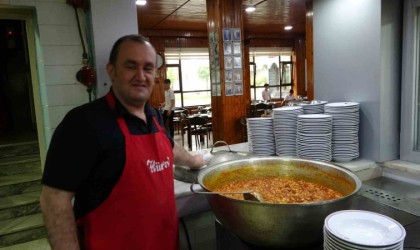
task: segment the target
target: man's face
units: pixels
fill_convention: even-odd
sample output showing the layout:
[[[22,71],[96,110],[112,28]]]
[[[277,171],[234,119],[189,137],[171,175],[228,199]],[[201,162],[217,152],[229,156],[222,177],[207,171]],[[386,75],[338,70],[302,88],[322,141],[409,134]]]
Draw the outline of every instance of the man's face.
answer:
[[[127,40],[120,44],[118,56],[115,65],[109,64],[107,66],[107,72],[112,82],[113,90],[116,96],[125,104],[136,106],[143,104],[148,100],[153,89],[154,84],[156,55],[155,49],[149,44],[144,44],[137,42]]]
[[[170,88],[170,84],[165,83],[164,85],[164,89],[167,90],[171,89]]]

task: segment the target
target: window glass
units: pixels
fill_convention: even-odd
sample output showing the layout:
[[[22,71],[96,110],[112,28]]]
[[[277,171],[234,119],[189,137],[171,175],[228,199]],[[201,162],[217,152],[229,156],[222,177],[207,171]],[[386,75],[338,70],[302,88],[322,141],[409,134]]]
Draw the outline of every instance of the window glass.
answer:
[[[272,48],[251,48],[250,65],[251,100],[262,100],[262,92],[264,89],[264,84],[268,82],[272,100],[273,99],[277,99],[286,96],[293,84],[293,64],[291,61],[291,51],[286,48],[276,48],[278,51]],[[286,50],[285,52],[280,50]],[[253,85],[254,81],[256,85]]]
[[[211,104],[211,91],[208,48],[192,48],[174,49],[168,48],[165,52],[167,76],[173,83],[173,89],[175,93],[176,105],[178,107],[201,105],[207,105]]]
[[[181,62],[182,72],[183,91],[206,90],[210,90],[210,81],[209,60],[207,56],[207,58],[201,57],[195,58],[189,58],[181,59]]]
[[[166,68],[167,74],[167,78],[171,80],[171,87],[174,92],[179,91],[180,91],[180,82],[179,71],[179,67],[177,66],[171,66],[167,65],[167,70]],[[177,102],[180,103],[182,102]]]
[[[184,106],[206,105],[207,105],[211,103],[211,95],[210,91],[204,91],[202,92],[193,92],[183,93],[184,102]]]

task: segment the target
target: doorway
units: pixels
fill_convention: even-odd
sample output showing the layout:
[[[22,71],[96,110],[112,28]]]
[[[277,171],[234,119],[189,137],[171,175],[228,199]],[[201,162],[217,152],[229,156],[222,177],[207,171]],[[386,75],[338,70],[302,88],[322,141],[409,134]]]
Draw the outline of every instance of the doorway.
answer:
[[[1,36],[0,43],[0,77],[0,144],[6,144],[38,140],[37,131],[37,125],[35,113],[35,108],[33,95],[31,69],[26,28],[26,20],[0,19],[0,32]]]

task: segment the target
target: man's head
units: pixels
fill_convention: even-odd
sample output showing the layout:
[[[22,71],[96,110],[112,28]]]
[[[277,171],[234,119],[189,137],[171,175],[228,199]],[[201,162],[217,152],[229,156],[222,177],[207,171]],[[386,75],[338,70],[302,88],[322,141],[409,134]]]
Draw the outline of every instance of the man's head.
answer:
[[[146,38],[140,35],[127,35],[117,40],[114,44],[110,54],[109,61],[106,67],[109,76],[112,82],[113,91],[117,97],[124,105],[135,106],[137,107],[145,104],[150,96],[153,89],[154,84],[156,61],[156,52],[154,48]]]
[[[289,94],[293,95],[294,91],[295,90],[291,89],[289,90]]]
[[[264,86],[266,90],[269,88],[269,84],[265,83]]]
[[[165,90],[169,90],[170,88],[171,83],[170,79],[165,79],[164,82],[164,88]]]

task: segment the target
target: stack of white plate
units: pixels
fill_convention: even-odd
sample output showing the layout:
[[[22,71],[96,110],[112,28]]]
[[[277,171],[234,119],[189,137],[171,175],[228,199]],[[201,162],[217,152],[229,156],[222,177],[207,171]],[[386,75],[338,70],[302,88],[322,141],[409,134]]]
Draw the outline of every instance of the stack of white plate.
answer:
[[[328,101],[317,101],[315,100],[309,103],[305,103],[303,102],[296,105],[301,106],[303,107],[303,113],[306,114],[320,114],[324,113],[324,107],[327,102]]]
[[[274,134],[275,140],[276,154],[280,156],[296,156],[296,145],[297,123],[297,116],[303,114],[303,108],[299,106],[291,106],[289,107],[284,107],[273,109],[273,124]]]
[[[358,210],[344,210],[333,213],[326,217],[324,225],[324,250],[345,250],[349,249],[356,250],[380,250],[402,250],[406,232],[403,226],[393,219],[384,215],[368,211]]]
[[[297,137],[296,141],[297,155],[304,158],[323,161],[331,161],[332,155],[331,142],[332,144],[332,124],[333,120],[331,115],[319,114],[305,114],[298,116],[297,125]]]
[[[325,105],[325,114],[333,115],[333,128],[332,151],[332,160],[337,161],[343,162],[350,161],[359,157],[359,139],[358,135],[359,129],[359,103],[353,102],[339,102],[335,103],[329,103]]]
[[[247,125],[248,139],[250,150],[253,154],[258,155],[264,156],[275,155],[275,140],[273,134],[273,120],[270,116],[270,118],[247,118]]]

